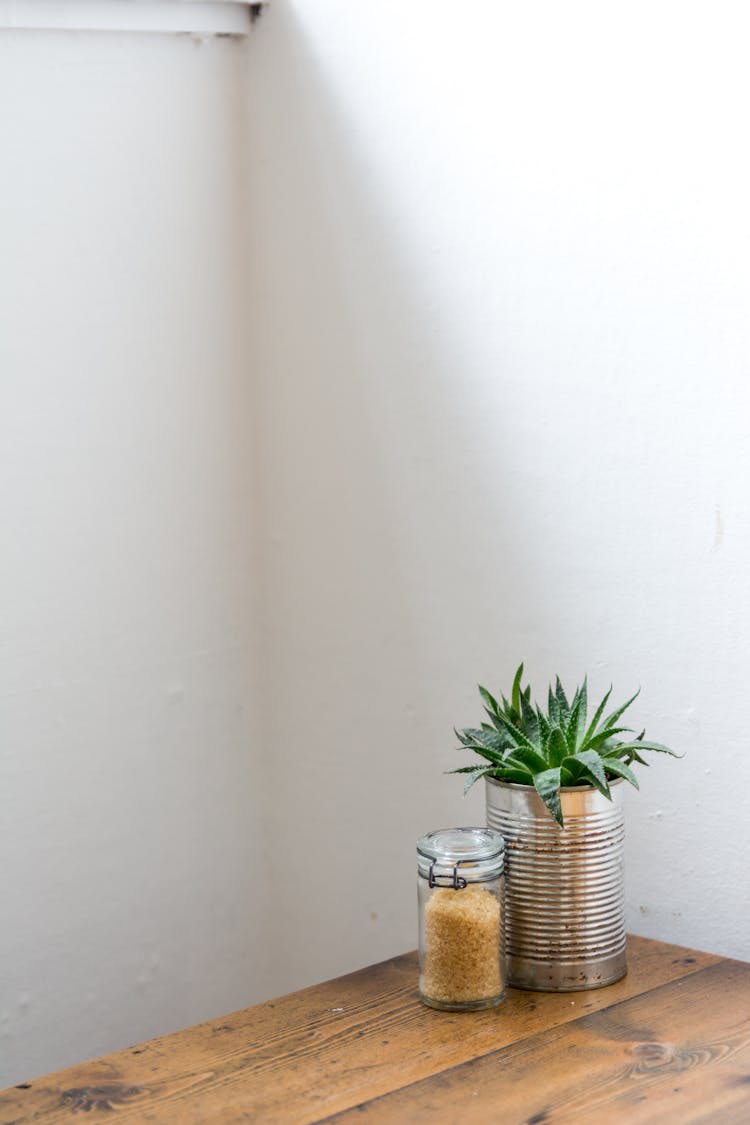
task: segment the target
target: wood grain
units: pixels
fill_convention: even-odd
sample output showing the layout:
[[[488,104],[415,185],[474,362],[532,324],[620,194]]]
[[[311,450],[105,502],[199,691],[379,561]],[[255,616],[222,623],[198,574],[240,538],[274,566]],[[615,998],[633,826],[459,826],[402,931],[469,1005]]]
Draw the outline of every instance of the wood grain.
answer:
[[[750,965],[727,961],[608,1008],[502,1048],[376,1100],[327,1119],[340,1125],[356,1120],[371,1125],[403,1121],[413,1125],[455,1122],[461,1125],[483,1125],[497,1113],[504,1123],[545,1123],[549,1125],[625,1125],[666,1122],[723,1124],[750,1121]]]
[[[412,953],[249,1009],[0,1092],[0,1125],[69,1121],[83,1114],[86,1122],[119,1120],[188,1125],[217,1121],[292,1125],[319,1122],[360,1105],[359,1116],[386,1113],[388,1096],[411,1096],[425,1080],[444,1081],[467,1066],[497,1067],[499,1051],[520,1063],[545,1035],[553,1044],[570,1029],[571,1034],[591,1019],[640,997],[645,1004],[654,989],[677,988],[727,964],[721,958],[639,938],[630,938],[628,952],[630,968],[627,978],[602,990],[572,994],[510,992],[500,1008],[476,1013],[443,1013],[426,1008],[417,1001],[417,959]],[[559,1112],[570,1095],[563,1083]],[[452,1120],[437,1114],[433,1104],[431,1122]],[[372,1120],[410,1120],[397,1114]],[[582,1044],[572,1039],[574,1055]],[[638,1042],[650,1042],[655,1037],[641,1036]],[[645,1067],[646,1057],[633,1056]]]

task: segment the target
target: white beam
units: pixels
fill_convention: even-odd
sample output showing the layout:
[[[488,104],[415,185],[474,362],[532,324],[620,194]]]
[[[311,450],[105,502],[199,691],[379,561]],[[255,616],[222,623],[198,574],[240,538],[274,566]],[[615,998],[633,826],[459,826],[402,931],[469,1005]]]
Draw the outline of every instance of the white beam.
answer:
[[[246,35],[249,29],[251,10],[257,6],[244,0],[0,0],[0,30],[9,28],[28,29],[137,31],[144,32],[192,32],[200,34]]]

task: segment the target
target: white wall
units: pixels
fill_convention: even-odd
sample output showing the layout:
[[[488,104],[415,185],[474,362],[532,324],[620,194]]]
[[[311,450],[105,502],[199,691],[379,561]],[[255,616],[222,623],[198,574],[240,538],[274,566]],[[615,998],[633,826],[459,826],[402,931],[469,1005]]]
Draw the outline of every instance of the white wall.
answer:
[[[522,657],[540,694],[556,671],[571,685],[588,672],[593,689],[624,698],[643,685],[632,720],[688,756],[657,761],[628,801],[628,925],[637,932],[742,957],[750,956],[746,813],[741,795],[750,783],[742,717],[750,640],[748,481],[750,183],[744,119],[750,90],[739,5],[478,3],[387,0],[366,7],[337,0],[278,0],[262,18],[252,45],[250,142],[257,369],[262,373],[266,739],[278,860],[301,878],[274,880],[277,913],[288,925],[277,940],[276,986],[283,989],[393,954],[414,944],[413,846],[418,832],[449,823],[482,821],[482,794],[462,803],[459,780],[440,773],[458,762],[451,728],[477,719],[476,681],[502,688]]]
[[[483,819],[481,792],[462,802],[452,728],[477,718],[476,680],[501,687],[522,657],[539,689],[553,673],[625,695],[644,685],[633,718],[688,757],[656,763],[628,804],[630,927],[639,932],[748,958],[747,825],[740,796],[750,781],[741,720],[748,659],[750,531],[745,500],[750,230],[744,111],[749,96],[737,5],[522,5],[274,0],[246,45],[163,38],[3,35],[0,39],[0,184],[3,558],[0,1032],[1,1077],[10,1082],[401,951],[415,944],[414,839],[424,829]]]
[[[181,38],[5,32],[0,35],[0,439],[2,514],[0,685],[0,1086],[248,1003],[263,994],[263,959],[269,944],[263,931],[259,769],[255,741],[254,512],[250,380],[245,357],[246,302],[243,290],[241,85],[244,47]]]

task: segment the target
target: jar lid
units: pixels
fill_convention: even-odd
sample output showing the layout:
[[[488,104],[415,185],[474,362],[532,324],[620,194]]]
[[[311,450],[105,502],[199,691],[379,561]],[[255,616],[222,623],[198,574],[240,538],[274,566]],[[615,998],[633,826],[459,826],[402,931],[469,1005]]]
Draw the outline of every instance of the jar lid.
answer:
[[[421,837],[417,843],[418,873],[432,882],[435,878],[439,879],[439,885],[446,885],[446,878],[450,876],[450,885],[457,887],[466,883],[486,881],[496,878],[503,873],[505,845],[501,834],[489,828],[469,827],[436,830]]]

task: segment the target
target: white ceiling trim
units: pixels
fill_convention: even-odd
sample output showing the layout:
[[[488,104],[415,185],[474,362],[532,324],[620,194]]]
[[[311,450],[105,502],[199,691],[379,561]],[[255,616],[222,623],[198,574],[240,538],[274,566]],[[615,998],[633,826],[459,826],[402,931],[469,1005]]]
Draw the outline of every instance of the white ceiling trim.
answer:
[[[252,12],[261,6],[242,0],[0,0],[0,29],[34,29],[166,32],[190,32],[198,34],[245,35],[249,31]]]

